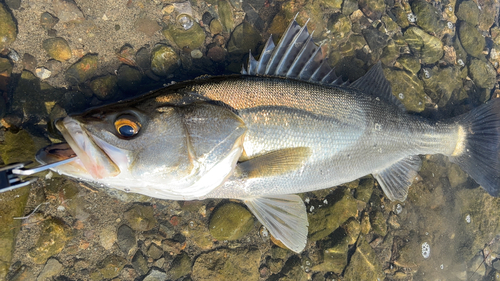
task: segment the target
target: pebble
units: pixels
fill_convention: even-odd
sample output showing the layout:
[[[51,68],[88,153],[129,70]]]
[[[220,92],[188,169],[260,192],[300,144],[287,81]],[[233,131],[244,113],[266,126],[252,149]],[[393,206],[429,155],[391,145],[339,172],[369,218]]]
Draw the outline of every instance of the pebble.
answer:
[[[37,281],[53,280],[52,279],[52,277],[57,275],[58,274],[63,270],[63,266],[58,260],[54,258],[50,258],[46,263],[43,269],[39,275],[38,274]]]
[[[149,269],[147,260],[141,250],[138,250],[133,257],[131,261],[132,265],[137,272],[141,275],[145,275],[148,271]]]
[[[259,280],[259,268],[261,255],[260,251],[256,249],[237,248],[235,249],[219,249],[208,252],[202,253],[197,257],[194,263],[191,276],[195,280],[201,281],[218,280]],[[297,279],[287,279],[290,280],[299,280]]]
[[[51,71],[44,67],[38,67],[40,68],[36,68],[35,71],[36,76],[42,80],[49,78],[51,75]]]
[[[117,242],[120,249],[126,254],[128,254],[131,249],[136,245],[136,241],[135,232],[128,226],[124,224],[125,225],[121,225],[118,229],[117,236]]]
[[[17,29],[16,25],[12,16],[8,11],[4,4],[0,3],[0,51],[5,48],[11,45],[15,40],[17,36]]]
[[[59,21],[59,19],[53,15],[47,12],[45,12],[41,14],[40,19],[40,24],[44,29],[49,30],[53,28]]]
[[[190,52],[192,58],[197,59],[201,58],[203,57],[203,53],[198,49],[194,49],[196,50],[192,50],[191,53]]]
[[[128,263],[127,260],[122,257],[115,255],[111,255],[106,257],[103,261],[99,263],[99,271],[104,278],[109,279],[113,278],[119,275],[120,272],[127,263]]]
[[[74,1],[58,0],[53,0],[52,3],[52,8],[56,15],[62,23],[73,22],[77,23],[82,21],[86,19],[85,18],[83,14],[79,8]]]
[[[216,208],[216,209],[212,215],[209,224],[209,229],[212,236],[220,241],[227,240],[236,240],[241,238],[247,234],[253,227],[254,223],[254,217],[245,207],[233,202],[228,202]]]
[[[129,226],[134,230],[139,231],[146,231],[150,230],[155,227],[157,222],[154,216],[154,211],[152,205],[146,205],[136,204],[124,213],[124,218],[129,222]]]
[[[30,249],[28,255],[32,258],[34,263],[39,264],[43,264],[51,257],[57,254],[62,251],[70,237],[69,228],[61,221],[57,219],[50,219],[43,222],[41,234],[38,238],[36,243],[34,247]]]
[[[142,280],[144,281],[163,281],[167,280],[167,274],[164,272],[155,268],[156,269],[152,269],[150,273]]]
[[[151,69],[153,73],[159,76],[166,76],[173,73],[180,65],[180,59],[177,53],[169,46],[161,44],[157,44],[151,52]]]
[[[117,234],[115,226],[111,225],[108,225],[103,228],[102,228],[100,233],[99,236],[99,240],[102,247],[107,250],[110,250],[116,241],[117,239]]]
[[[78,61],[69,67],[69,68],[66,72],[65,76],[66,80],[72,84],[77,84],[82,83],[89,79],[94,75],[97,70],[98,64],[98,56],[93,54],[87,54]]]
[[[182,252],[182,253],[176,256],[172,262],[171,266],[168,272],[169,277],[173,280],[176,280],[183,276],[184,276],[190,273],[192,264],[190,257],[184,252]]]

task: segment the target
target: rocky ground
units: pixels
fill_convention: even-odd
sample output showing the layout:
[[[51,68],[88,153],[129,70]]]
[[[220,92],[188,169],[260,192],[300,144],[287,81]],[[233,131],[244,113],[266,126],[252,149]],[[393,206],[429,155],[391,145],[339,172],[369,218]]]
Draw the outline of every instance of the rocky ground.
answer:
[[[0,3],[0,156],[4,163],[32,160],[38,149],[61,138],[50,124],[54,119],[97,105],[141,94],[169,83],[206,75],[238,73],[250,49],[255,55],[271,33],[277,40],[294,15],[302,25],[307,18],[316,42],[323,42],[331,64],[344,77],[352,81],[363,75],[370,66],[380,59],[395,96],[411,111],[431,118],[455,116],[499,95],[497,77],[500,72],[500,27],[498,23],[499,2],[490,0],[448,1],[319,0],[315,1],[213,0],[206,1],[134,0],[122,1],[100,0],[76,1],[58,0],[36,1],[7,0]],[[500,200],[490,196],[459,168],[440,156],[423,156],[423,166],[405,202],[392,202],[387,199],[374,179],[369,177],[335,188],[302,195],[309,212],[310,231],[307,248],[300,255],[282,248],[240,203],[227,200],[184,202],[160,200],[83,183],[48,172],[42,175],[32,186],[0,194],[0,280],[500,280]]]

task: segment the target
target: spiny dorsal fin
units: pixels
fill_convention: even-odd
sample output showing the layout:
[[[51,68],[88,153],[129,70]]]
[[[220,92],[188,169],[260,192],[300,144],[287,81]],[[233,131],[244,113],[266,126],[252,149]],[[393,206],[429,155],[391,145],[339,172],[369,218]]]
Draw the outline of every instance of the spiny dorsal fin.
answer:
[[[392,93],[392,89],[389,81],[385,77],[382,68],[381,62],[380,61],[376,64],[363,76],[348,86],[351,88],[358,89],[364,93],[370,95],[374,97],[378,97],[383,100],[390,103],[395,105],[399,108],[404,111],[406,110],[404,106]]]
[[[257,62],[250,52],[247,68],[243,68],[241,73],[247,75],[262,75],[288,78],[330,85],[340,85],[344,82],[336,76],[332,68],[328,65],[328,61],[321,47],[316,45],[312,37],[313,33],[309,33],[307,29],[307,22],[302,28],[294,19],[290,24],[276,46],[270,36]]]

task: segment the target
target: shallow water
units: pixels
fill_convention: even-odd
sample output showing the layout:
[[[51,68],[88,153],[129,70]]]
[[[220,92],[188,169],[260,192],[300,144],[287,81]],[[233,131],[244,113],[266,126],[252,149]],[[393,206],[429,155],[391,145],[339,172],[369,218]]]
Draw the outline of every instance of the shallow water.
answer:
[[[295,14],[301,25],[310,17],[309,28],[315,31],[315,41],[323,43],[331,65],[336,65],[337,73],[352,81],[363,75],[376,61],[381,60],[395,94],[410,111],[435,119],[448,118],[465,112],[498,95],[497,72],[499,65],[500,31],[497,20],[498,3],[489,1],[465,2],[317,1],[195,1],[183,3],[156,0],[119,2],[99,0],[68,2],[54,1],[21,1],[19,8],[13,0],[8,11],[17,27],[17,37],[0,55],[0,87],[4,100],[0,101],[3,116],[0,155],[5,163],[31,160],[38,149],[61,138],[51,126],[51,121],[66,114],[141,94],[174,81],[181,81],[199,76],[238,73],[250,49],[255,56],[270,34],[277,40]],[[300,254],[279,248],[245,209],[227,200],[176,202],[123,193],[98,186],[93,186],[51,173],[42,174],[31,188],[0,194],[0,221],[5,227],[0,233],[0,280],[31,280],[47,278],[51,280],[305,280],[500,280],[500,200],[490,196],[461,170],[442,156],[422,156],[424,164],[405,202],[390,202],[371,177],[326,190],[304,194],[312,232],[306,249]],[[179,57],[162,69],[149,61],[160,42]],[[236,240],[215,239],[224,236],[209,228],[228,221],[236,223],[223,225],[244,235]],[[45,48],[48,38],[64,38],[69,48]],[[43,72],[42,66],[51,71],[50,77],[40,81],[35,74]],[[50,17],[43,12],[47,12],[60,19],[52,26]]]

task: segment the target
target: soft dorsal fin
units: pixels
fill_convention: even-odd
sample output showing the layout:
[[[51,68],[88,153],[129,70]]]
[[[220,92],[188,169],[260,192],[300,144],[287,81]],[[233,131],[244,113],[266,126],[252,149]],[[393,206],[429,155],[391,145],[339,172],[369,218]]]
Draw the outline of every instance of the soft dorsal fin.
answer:
[[[250,52],[247,68],[243,68],[241,73],[248,75],[262,75],[288,78],[330,85],[341,85],[343,82],[341,78],[336,76],[334,71],[328,64],[328,60],[321,47],[316,45],[312,37],[313,33],[309,33],[307,27],[307,22],[302,28],[294,19],[290,24],[276,46],[270,36],[257,62]]]
[[[376,64],[363,76],[349,85],[350,88],[354,88],[359,90],[366,94],[370,95],[374,97],[378,97],[383,100],[390,103],[395,105],[399,108],[404,111],[406,110],[404,106],[392,93],[392,89],[389,81],[385,77],[382,68],[381,62],[380,61]]]

